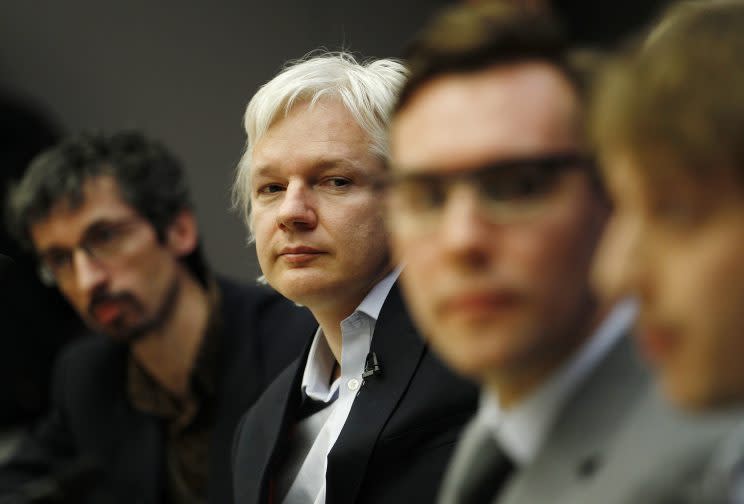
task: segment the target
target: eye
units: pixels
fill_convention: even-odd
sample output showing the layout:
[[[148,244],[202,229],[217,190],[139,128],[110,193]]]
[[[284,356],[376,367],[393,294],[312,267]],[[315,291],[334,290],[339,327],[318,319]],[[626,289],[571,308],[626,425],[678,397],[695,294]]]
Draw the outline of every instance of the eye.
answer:
[[[321,180],[320,185],[336,189],[344,188],[350,186],[352,182],[350,179],[343,177],[328,177]]]
[[[689,225],[695,223],[701,215],[701,210],[698,206],[691,202],[685,201],[667,200],[658,201],[653,205],[652,210],[653,214],[660,220],[668,224],[679,227]]]
[[[116,226],[101,226],[91,230],[85,240],[90,247],[97,248],[104,247],[116,241],[122,232],[120,228]]]
[[[48,253],[43,256],[41,260],[50,270],[54,271],[58,271],[65,268],[71,264],[71,256],[70,252],[66,251],[54,251]]]
[[[397,187],[398,198],[407,206],[409,210],[418,211],[425,211],[438,209],[444,206],[447,199],[447,188],[444,182],[435,177],[416,177],[403,182]]]
[[[270,183],[260,186],[256,191],[258,195],[269,195],[273,194],[278,193],[284,190],[284,186],[280,184],[276,183]]]
[[[485,174],[481,177],[479,184],[485,194],[492,200],[525,199],[539,198],[549,193],[555,184],[556,178],[553,174],[537,169],[524,169],[511,172],[493,172]]]

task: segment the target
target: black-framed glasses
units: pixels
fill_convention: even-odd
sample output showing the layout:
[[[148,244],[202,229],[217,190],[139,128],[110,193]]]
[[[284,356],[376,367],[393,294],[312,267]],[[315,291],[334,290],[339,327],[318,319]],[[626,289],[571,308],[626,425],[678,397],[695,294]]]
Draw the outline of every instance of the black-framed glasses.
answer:
[[[89,258],[104,264],[108,264],[124,251],[129,237],[135,226],[141,221],[137,218],[128,218],[118,221],[101,221],[94,224],[87,229],[83,237],[75,247],[68,249],[54,247],[39,255],[39,274],[42,280],[46,285],[65,284],[74,276],[74,254],[78,249],[84,252]]]
[[[422,228],[437,223],[455,188],[459,186],[466,186],[475,191],[482,206],[487,214],[496,220],[511,222],[530,217],[542,211],[553,193],[563,173],[571,169],[585,169],[592,179],[595,175],[594,163],[589,157],[577,152],[563,152],[539,156],[510,159],[491,163],[475,169],[449,172],[432,171],[424,172],[418,171],[393,173],[383,184],[388,195],[390,220],[395,225],[409,224]]]

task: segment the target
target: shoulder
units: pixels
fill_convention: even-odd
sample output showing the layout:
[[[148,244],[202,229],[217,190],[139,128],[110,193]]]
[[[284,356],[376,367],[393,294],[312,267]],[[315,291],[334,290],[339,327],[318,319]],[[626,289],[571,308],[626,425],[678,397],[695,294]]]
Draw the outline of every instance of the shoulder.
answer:
[[[52,380],[52,393],[55,401],[60,407],[64,404],[82,411],[86,409],[85,405],[98,408],[102,408],[111,401],[123,396],[125,390],[127,358],[129,354],[127,345],[113,342],[108,337],[98,334],[87,334],[77,339],[64,348],[55,362]]]
[[[267,287],[241,282],[222,276],[217,276],[216,280],[220,293],[220,300],[223,312],[229,312],[247,307],[256,308],[266,303],[270,303],[279,296],[276,292]]]
[[[106,336],[89,332],[72,341],[60,353],[55,366],[59,369],[74,369],[87,374],[87,375],[110,372],[112,365],[118,362],[124,362],[128,353],[128,346],[123,343],[116,343]]]
[[[301,356],[290,363],[269,385],[254,404],[245,412],[240,420],[234,436],[233,456],[235,463],[247,457],[252,458],[258,452],[270,449],[277,440],[283,424],[288,420],[289,410],[295,400],[299,400],[299,389],[298,378],[301,374],[300,370],[305,359]]]
[[[221,308],[223,315],[229,318],[239,317],[246,318],[250,317],[256,319],[272,319],[278,322],[282,320],[282,316],[299,318],[307,320],[312,317],[307,310],[296,305],[281,295],[269,286],[244,283],[220,276],[216,279],[220,290],[221,301]]]

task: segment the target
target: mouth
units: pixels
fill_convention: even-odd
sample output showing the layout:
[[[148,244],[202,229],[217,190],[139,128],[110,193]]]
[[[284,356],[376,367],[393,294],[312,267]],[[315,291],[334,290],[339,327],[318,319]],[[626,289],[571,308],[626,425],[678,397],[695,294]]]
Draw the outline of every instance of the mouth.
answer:
[[[481,319],[490,318],[513,309],[522,302],[523,297],[514,291],[508,290],[500,290],[492,291],[481,291],[465,292],[448,297],[445,301],[440,304],[440,312],[447,316],[462,317],[472,319]]]
[[[96,321],[100,324],[105,326],[113,323],[122,316],[123,310],[120,302],[113,301],[106,301],[95,304],[90,311]]]
[[[312,247],[302,246],[298,246],[296,247],[285,247],[279,252],[278,257],[288,263],[295,265],[299,265],[311,262],[326,252]]]

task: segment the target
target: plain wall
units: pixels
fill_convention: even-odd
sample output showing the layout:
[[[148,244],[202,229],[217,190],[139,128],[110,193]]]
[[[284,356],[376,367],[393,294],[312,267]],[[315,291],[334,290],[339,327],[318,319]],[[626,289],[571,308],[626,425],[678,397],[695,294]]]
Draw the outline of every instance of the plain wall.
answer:
[[[258,272],[253,249],[245,244],[246,232],[237,214],[229,210],[229,192],[234,168],[243,150],[242,112],[258,86],[277,74],[286,60],[296,58],[321,45],[333,50],[344,47],[367,57],[401,56],[404,45],[432,13],[449,2],[428,0],[346,2],[314,0],[243,1],[231,0],[213,2],[186,0],[180,2],[75,0],[53,1],[4,0],[0,4],[0,87],[36,102],[68,133],[138,128],[166,143],[184,162],[194,194],[207,254],[215,270],[245,279],[255,278]]]

